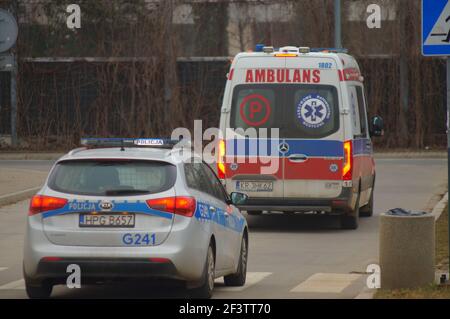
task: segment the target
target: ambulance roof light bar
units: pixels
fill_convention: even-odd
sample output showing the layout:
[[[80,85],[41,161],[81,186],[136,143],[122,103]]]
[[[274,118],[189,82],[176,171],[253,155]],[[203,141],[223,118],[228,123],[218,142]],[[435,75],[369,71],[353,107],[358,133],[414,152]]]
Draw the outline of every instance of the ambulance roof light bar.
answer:
[[[278,51],[282,53],[299,53],[299,48],[294,46],[286,46],[284,47],[280,47]]]
[[[257,52],[263,52],[263,50],[265,46],[264,44],[256,44],[255,49],[254,51]]]
[[[302,54],[306,54],[311,52],[311,49],[308,47],[299,47],[298,50],[298,52]]]
[[[123,149],[126,147],[141,147],[164,148],[171,149],[181,141],[177,140],[167,139],[149,138],[82,138],[80,142],[81,145],[88,148],[105,148],[120,147]]]
[[[348,53],[348,49],[342,48],[311,48],[310,51],[313,52],[318,52],[337,53]]]
[[[266,46],[263,44],[256,44],[254,52],[260,52],[269,53],[273,53],[275,50],[273,46]]]
[[[273,46],[264,46],[262,50],[263,52],[268,54],[269,53],[273,53],[275,50]]]

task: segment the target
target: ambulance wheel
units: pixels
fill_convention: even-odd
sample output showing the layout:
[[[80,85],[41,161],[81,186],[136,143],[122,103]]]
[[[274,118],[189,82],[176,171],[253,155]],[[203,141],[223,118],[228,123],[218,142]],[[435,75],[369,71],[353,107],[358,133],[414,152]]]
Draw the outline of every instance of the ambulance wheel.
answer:
[[[208,299],[212,297],[214,287],[215,275],[215,264],[214,251],[211,244],[208,249],[203,274],[202,285],[199,287],[191,290],[191,294],[193,298],[202,299]]]
[[[341,226],[341,229],[349,229],[354,230],[358,228],[359,224],[359,212],[360,208],[359,207],[360,197],[360,193],[358,193],[358,196],[356,201],[354,210],[351,212],[347,214],[342,215],[341,218],[340,222]]]
[[[371,195],[368,204],[360,208],[360,216],[363,217],[371,217],[373,214],[373,210],[374,194],[374,190],[372,187]]]
[[[248,252],[248,243],[245,233],[243,238],[242,238],[240,254],[238,269],[236,273],[231,275],[224,276],[224,282],[226,286],[244,286],[246,281]]]
[[[247,214],[250,215],[255,216],[260,215],[264,212],[260,211],[247,211]]]

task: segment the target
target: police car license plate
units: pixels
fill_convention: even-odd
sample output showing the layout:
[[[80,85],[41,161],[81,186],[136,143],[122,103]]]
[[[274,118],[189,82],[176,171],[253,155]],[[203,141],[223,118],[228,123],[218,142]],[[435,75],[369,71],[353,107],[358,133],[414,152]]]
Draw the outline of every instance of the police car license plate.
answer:
[[[236,184],[236,188],[238,191],[253,192],[272,192],[273,190],[273,182],[271,181],[237,181]]]
[[[115,228],[113,227],[126,228],[135,228],[135,214],[129,214],[131,213],[123,214],[120,213],[116,214],[95,214],[89,213],[91,214],[79,214],[79,227],[108,227]]]

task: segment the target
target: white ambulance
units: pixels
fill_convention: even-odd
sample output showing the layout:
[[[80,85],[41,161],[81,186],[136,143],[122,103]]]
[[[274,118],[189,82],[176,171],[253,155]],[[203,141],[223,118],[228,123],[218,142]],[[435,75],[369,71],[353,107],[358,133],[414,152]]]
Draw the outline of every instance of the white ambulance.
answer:
[[[220,126],[222,137],[219,143],[217,168],[219,177],[223,180],[228,192],[242,192],[250,196],[242,208],[252,215],[258,215],[264,211],[299,212],[316,212],[340,215],[341,225],[343,229],[357,229],[359,216],[371,216],[373,212],[373,194],[376,173],[372,150],[371,136],[383,135],[383,119],[377,115],[368,123],[363,81],[358,64],[352,56],[338,50],[288,46],[276,49],[258,44],[255,51],[240,53],[234,58],[229,72],[221,110]]]

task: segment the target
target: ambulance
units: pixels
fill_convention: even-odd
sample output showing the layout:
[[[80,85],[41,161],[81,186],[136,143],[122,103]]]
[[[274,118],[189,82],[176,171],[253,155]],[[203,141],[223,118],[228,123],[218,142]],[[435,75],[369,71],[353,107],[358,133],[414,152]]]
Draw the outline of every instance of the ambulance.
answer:
[[[355,229],[359,226],[359,217],[373,215],[374,191],[376,176],[371,137],[383,135],[383,119],[377,115],[367,121],[367,103],[364,91],[363,79],[357,61],[344,50],[322,49],[289,46],[276,49],[270,46],[258,45],[254,51],[240,53],[233,59],[228,75],[221,109],[220,126],[221,136],[218,147],[217,172],[229,192],[241,192],[248,195],[245,205],[239,206],[250,215],[258,215],[267,212],[304,213],[309,212],[339,216],[341,229]]]

